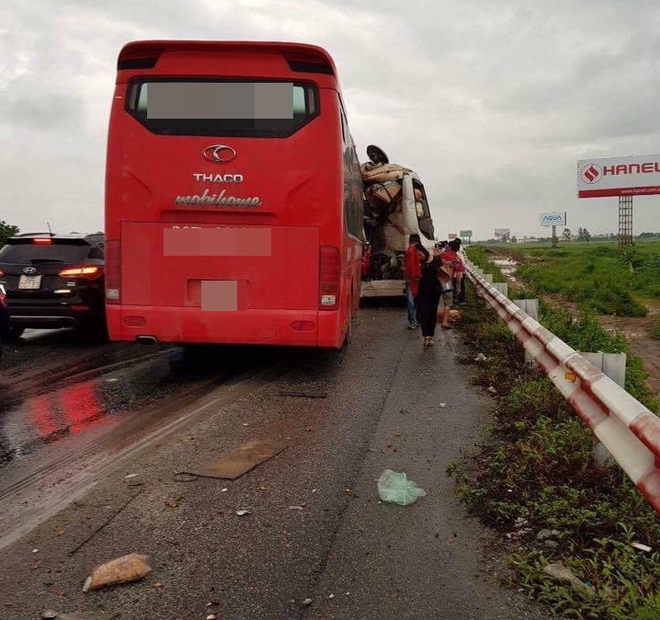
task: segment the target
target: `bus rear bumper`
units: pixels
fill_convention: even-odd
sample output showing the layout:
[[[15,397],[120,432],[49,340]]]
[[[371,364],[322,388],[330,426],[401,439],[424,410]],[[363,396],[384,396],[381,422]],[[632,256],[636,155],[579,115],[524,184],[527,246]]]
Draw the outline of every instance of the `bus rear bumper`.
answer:
[[[363,281],[361,284],[361,298],[378,297],[401,297],[405,295],[405,288],[406,284],[404,280],[400,279],[401,280],[379,280]]]
[[[146,342],[151,336],[159,343],[194,344],[242,344],[298,346],[340,348],[344,336],[339,334],[339,311],[293,310],[252,310],[233,312],[204,312],[197,308],[176,307],[172,308],[159,308],[136,306],[117,306],[107,305],[107,317],[109,334],[111,341]]]

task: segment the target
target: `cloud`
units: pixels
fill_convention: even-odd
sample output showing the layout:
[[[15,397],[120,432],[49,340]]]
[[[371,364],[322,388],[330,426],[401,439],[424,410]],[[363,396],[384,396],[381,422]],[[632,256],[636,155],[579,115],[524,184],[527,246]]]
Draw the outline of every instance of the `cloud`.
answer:
[[[28,229],[41,226],[45,216],[62,222],[62,228],[102,228],[105,145],[118,51],[131,39],[289,40],[317,43],[329,50],[337,63],[352,132],[363,160],[367,143],[380,144],[393,160],[415,169],[424,180],[440,232],[472,227],[476,237],[491,236],[494,227],[511,225],[514,234],[538,234],[537,213],[549,210],[567,210],[589,228],[616,230],[616,199],[577,201],[574,164],[581,158],[651,153],[658,150],[660,131],[655,110],[660,81],[660,12],[655,1],[589,0],[540,4],[520,1],[452,0],[437,2],[386,0],[311,0],[303,4],[293,0],[192,0],[186,3],[161,0],[124,0],[94,5],[86,0],[41,0],[38,4],[9,0],[0,7],[0,138],[11,147],[0,153],[0,185],[3,189],[2,218]],[[657,229],[658,197],[636,200],[635,230]]]

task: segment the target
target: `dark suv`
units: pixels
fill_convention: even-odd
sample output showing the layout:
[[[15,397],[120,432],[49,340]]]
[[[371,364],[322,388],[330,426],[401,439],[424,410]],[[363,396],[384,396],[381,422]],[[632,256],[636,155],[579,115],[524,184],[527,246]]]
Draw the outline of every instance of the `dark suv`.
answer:
[[[18,235],[7,239],[5,246],[0,249],[0,282],[6,290],[10,316],[11,335],[18,338],[25,328],[47,328],[73,326],[105,329],[104,294],[104,235],[64,235],[45,233],[31,233]]]

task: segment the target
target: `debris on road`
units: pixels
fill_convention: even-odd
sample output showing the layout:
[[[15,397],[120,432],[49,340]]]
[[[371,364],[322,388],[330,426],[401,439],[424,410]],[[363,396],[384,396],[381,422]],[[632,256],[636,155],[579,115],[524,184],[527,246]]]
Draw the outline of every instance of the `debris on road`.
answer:
[[[252,513],[250,511],[245,509],[241,509],[241,510],[236,511],[236,515],[239,516],[246,516]]]
[[[45,610],[42,614],[41,616],[42,620],[51,620],[55,619],[59,615],[57,611],[51,610]]]
[[[199,476],[185,472],[174,472],[174,480],[177,482],[191,482],[197,480]]]
[[[307,598],[302,601],[302,606],[304,606],[306,607],[311,605],[312,604],[312,600],[311,598]]]
[[[304,505],[297,505],[289,506],[289,510],[296,510],[300,511],[304,510],[304,506],[306,505],[302,504]]]
[[[444,408],[448,405],[444,402],[442,402],[438,405],[442,408]]]
[[[118,379],[114,377],[112,377],[107,379],[106,378],[106,382],[114,382],[118,381]]]
[[[217,620],[217,615],[212,613],[206,616],[206,620]]]
[[[378,481],[378,490],[381,501],[396,503],[403,506],[414,503],[418,498],[426,496],[426,492],[417,486],[412,480],[408,480],[406,473],[398,473],[388,469],[383,472]]]
[[[544,572],[554,578],[560,581],[564,581],[570,583],[575,590],[586,594],[589,596],[593,596],[594,592],[592,587],[584,583],[577,577],[573,574],[571,570],[560,564],[554,563],[545,565]]]
[[[233,480],[241,476],[260,464],[280,453],[287,448],[287,444],[282,442],[263,440],[252,440],[235,449],[223,456],[208,462],[198,469],[187,473],[198,476]]]
[[[475,362],[487,361],[489,359],[481,352],[477,354],[477,355],[474,359]]]
[[[133,478],[139,476],[139,473],[130,473],[132,474],[127,474],[125,477],[125,479],[128,479]]]
[[[303,398],[322,399],[327,398],[328,393],[323,391],[302,391],[280,390],[279,394],[280,396],[293,397]]]
[[[57,620],[113,620],[121,616],[120,612],[98,611],[88,611],[86,612],[80,612],[61,614],[57,616]]]
[[[83,586],[83,592],[100,588],[138,580],[150,573],[152,569],[147,562],[149,556],[133,553],[95,567]]]
[[[497,391],[492,385],[487,388],[487,391],[492,394],[497,394]]]

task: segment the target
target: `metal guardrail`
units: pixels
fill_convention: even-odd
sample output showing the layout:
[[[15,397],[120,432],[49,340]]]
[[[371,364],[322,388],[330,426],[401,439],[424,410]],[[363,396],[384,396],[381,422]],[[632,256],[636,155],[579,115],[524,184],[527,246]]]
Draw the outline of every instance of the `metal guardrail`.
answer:
[[[474,264],[465,259],[468,275],[481,296],[494,308],[526,350],[548,376],[577,413],[660,515],[660,419],[581,355],[513,303],[477,272]]]

